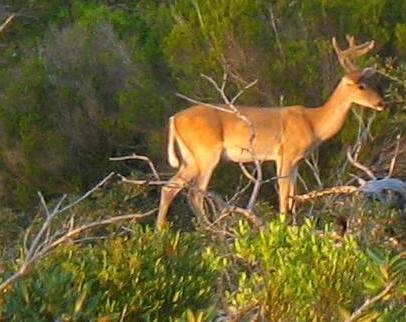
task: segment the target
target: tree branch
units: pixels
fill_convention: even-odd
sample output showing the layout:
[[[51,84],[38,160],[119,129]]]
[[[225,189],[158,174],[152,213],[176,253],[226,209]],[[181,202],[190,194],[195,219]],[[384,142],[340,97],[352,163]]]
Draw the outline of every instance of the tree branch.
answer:
[[[392,289],[395,285],[396,284],[392,281],[379,293],[371,299],[367,299],[357,310],[353,312],[349,318],[344,321],[347,322],[353,322],[357,320],[360,317],[374,304],[380,300],[388,294]]]

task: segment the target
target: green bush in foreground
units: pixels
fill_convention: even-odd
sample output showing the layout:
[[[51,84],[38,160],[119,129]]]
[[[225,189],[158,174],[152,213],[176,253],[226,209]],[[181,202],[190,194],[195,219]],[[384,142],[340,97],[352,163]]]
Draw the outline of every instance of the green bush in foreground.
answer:
[[[236,312],[253,306],[261,307],[266,321],[340,321],[347,317],[364,303],[367,298],[371,298],[380,292],[393,280],[397,284],[396,291],[392,292],[367,311],[370,317],[380,317],[380,321],[402,321],[406,305],[404,298],[406,289],[401,287],[402,283],[400,279],[404,281],[406,262],[402,255],[394,257],[384,253],[379,255],[363,250],[352,236],[341,240],[326,227],[324,231],[316,231],[314,222],[309,220],[301,227],[287,225],[283,219],[274,221],[262,232],[254,235],[246,225],[240,225],[235,245],[235,255],[238,259],[235,279],[238,286],[230,296],[230,304]]]
[[[203,241],[196,235],[167,231],[159,233],[137,227],[131,237],[117,237],[109,239],[95,246],[80,247],[72,245],[61,248],[37,267],[31,276],[15,285],[6,299],[7,303],[3,314],[6,319],[12,321],[96,321],[102,317],[107,321],[171,321],[180,316],[188,309],[195,311],[207,308],[211,303],[216,272],[203,257]]]
[[[239,222],[235,232],[235,239],[217,239],[211,235],[203,236],[196,233],[176,232],[172,229],[158,232],[135,225],[130,236],[112,236],[92,244],[68,245],[61,247],[35,267],[27,277],[13,285],[0,304],[1,316],[8,321],[169,321],[175,322],[210,321],[223,310],[235,317],[240,316],[239,321],[248,321],[260,312],[263,321],[303,322],[312,321],[344,321],[368,300],[374,298],[390,285],[389,291],[363,310],[361,316],[369,321],[404,321],[406,306],[406,252],[395,254],[391,251],[376,248],[372,251],[362,246],[355,234],[342,239],[326,225],[324,230],[318,230],[314,221],[308,220],[301,226],[289,226],[283,217],[275,219],[259,232],[250,228],[247,223]],[[221,274],[223,283],[217,284]]]

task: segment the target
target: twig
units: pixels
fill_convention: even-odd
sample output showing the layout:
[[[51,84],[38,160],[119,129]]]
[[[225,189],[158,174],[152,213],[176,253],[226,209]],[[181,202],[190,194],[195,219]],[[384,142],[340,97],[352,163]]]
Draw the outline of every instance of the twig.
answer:
[[[28,268],[32,265],[38,260],[47,254],[52,250],[61,244],[69,240],[73,237],[87,230],[97,227],[114,223],[119,221],[130,220],[138,220],[143,219],[147,217],[156,212],[156,208],[144,214],[139,214],[125,215],[113,217],[96,222],[93,222],[79,227],[71,230],[59,238],[49,243],[38,252],[36,252],[30,257],[27,256],[24,262],[20,267],[20,269],[0,284],[0,293],[11,284],[23,276],[27,272]]]
[[[347,157],[351,164],[352,164],[359,169],[365,172],[372,180],[376,180],[376,177],[370,169],[363,165],[359,162],[353,158],[350,152],[350,149],[348,149],[347,152]]]
[[[14,13],[10,15],[0,27],[0,34],[4,32],[13,19],[15,18],[16,14]]]
[[[27,232],[24,237],[24,247],[25,251],[23,255],[23,259],[21,264],[19,270],[3,282],[0,285],[0,292],[9,285],[25,273],[30,265],[43,256],[50,250],[66,239],[70,237],[71,232],[75,231],[72,226],[67,234],[62,233],[64,232],[57,231],[51,236],[50,231],[50,227],[53,220],[57,216],[76,205],[91,195],[96,190],[107,182],[115,173],[112,172],[86,193],[74,201],[62,208],[61,209],[62,204],[66,198],[66,195],[63,196],[52,210],[49,209],[42,194],[38,193],[41,204],[44,209],[46,216],[45,220],[29,247],[28,246],[28,236],[31,231],[31,227],[27,229]],[[91,226],[84,226],[87,230],[87,227],[91,228]]]
[[[188,101],[192,103],[201,105],[212,108],[228,113],[232,114],[235,113],[231,110],[227,108],[225,108],[219,105],[216,105],[199,101],[189,97],[183,94],[179,93],[175,93],[175,95]]]
[[[234,104],[239,97],[247,90],[251,87],[257,84],[258,80],[258,79],[255,80],[249,83],[232,98],[231,103],[232,104]]]
[[[360,317],[374,304],[380,300],[388,294],[392,289],[395,285],[395,284],[392,280],[382,291],[372,298],[371,299],[367,299],[357,310],[353,312],[349,318],[344,321],[346,322],[353,322],[357,320]]]
[[[110,157],[109,160],[112,161],[118,161],[135,160],[139,160],[146,161],[148,164],[156,180],[160,181],[161,179],[157,170],[152,161],[146,156],[138,155],[134,153],[133,154],[129,156],[115,157]]]
[[[377,72],[378,73],[387,78],[391,80],[392,81],[396,82],[403,85],[403,87],[406,87],[406,83],[405,83],[404,79],[401,79],[393,76],[387,73],[381,69],[378,69]]]
[[[396,162],[396,160],[398,156],[399,152],[400,140],[400,134],[398,134],[396,138],[396,144],[394,154],[391,160],[390,166],[388,172],[388,176],[387,174],[386,178],[390,178],[392,176]]]
[[[95,190],[96,190],[105,184],[108,180],[112,178],[115,174],[116,173],[112,172],[110,174],[106,176],[106,177],[90,190],[87,192],[82,196],[70,204],[61,209],[58,210],[58,213],[61,213],[75,206],[88,197],[92,194],[93,194]]]
[[[272,8],[271,4],[268,8],[268,9],[270,16],[270,20],[272,28],[275,34],[275,37],[277,46],[282,58],[285,59],[285,56],[281,41],[280,40],[279,34],[277,29],[276,20],[275,16],[272,9]]]
[[[173,183],[169,184],[169,182],[164,180],[145,180],[147,179],[141,180],[137,180],[129,179],[122,175],[118,173],[116,175],[122,180],[120,181],[127,183],[137,185],[141,185],[158,186],[167,185],[165,186],[177,188],[183,187],[183,185],[175,184]]]
[[[320,176],[320,172],[317,165],[317,160],[316,162],[314,153],[316,152],[313,152],[310,156],[310,160],[309,158],[305,158],[305,162],[311,170],[312,173],[318,185],[322,190],[323,186]]]

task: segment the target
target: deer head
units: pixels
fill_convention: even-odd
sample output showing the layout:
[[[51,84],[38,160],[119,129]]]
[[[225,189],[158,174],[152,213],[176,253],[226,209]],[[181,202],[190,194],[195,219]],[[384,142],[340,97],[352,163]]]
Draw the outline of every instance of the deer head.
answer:
[[[384,103],[382,98],[371,88],[364,82],[376,73],[375,69],[371,68],[366,68],[362,70],[358,67],[355,61],[355,58],[362,56],[369,52],[374,46],[374,41],[369,41],[362,44],[356,45],[354,37],[348,35],[346,36],[349,46],[347,49],[343,50],[338,46],[335,36],[332,40],[333,46],[338,58],[339,62],[346,72],[346,74],[342,80],[343,84],[348,87],[348,91],[351,101],[359,105],[367,107],[381,112],[384,108]]]

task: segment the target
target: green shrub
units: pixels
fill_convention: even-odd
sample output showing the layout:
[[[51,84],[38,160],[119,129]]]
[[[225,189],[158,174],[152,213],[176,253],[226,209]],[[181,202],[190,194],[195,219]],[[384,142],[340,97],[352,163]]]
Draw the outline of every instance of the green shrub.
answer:
[[[134,226],[134,232],[128,237],[115,237],[91,246],[83,247],[68,245],[61,248],[37,267],[28,278],[17,283],[6,297],[6,305],[3,311],[4,317],[11,321],[95,321],[102,316],[109,321],[169,321],[181,316],[188,309],[195,311],[206,308],[213,302],[213,286],[217,273],[210,263],[205,259],[203,242],[199,236],[168,231],[160,233]]]
[[[235,265],[240,266],[235,276],[237,286],[230,296],[230,302],[235,312],[254,305],[261,306],[267,321],[338,321],[345,315],[362,305],[365,299],[372,296],[382,290],[391,278],[395,278],[390,269],[390,260],[385,260],[361,249],[354,238],[350,236],[341,240],[327,228],[323,232],[315,230],[315,223],[309,220],[301,227],[290,226],[286,224],[284,217],[271,223],[258,235],[253,235],[246,225],[241,224],[238,230],[238,236],[235,243],[235,255],[239,260]],[[405,304],[404,300],[394,299],[390,305],[383,305],[380,309],[375,308],[374,314],[379,315],[390,307],[394,309],[391,314],[398,312]],[[402,275],[405,270],[403,261]]]

